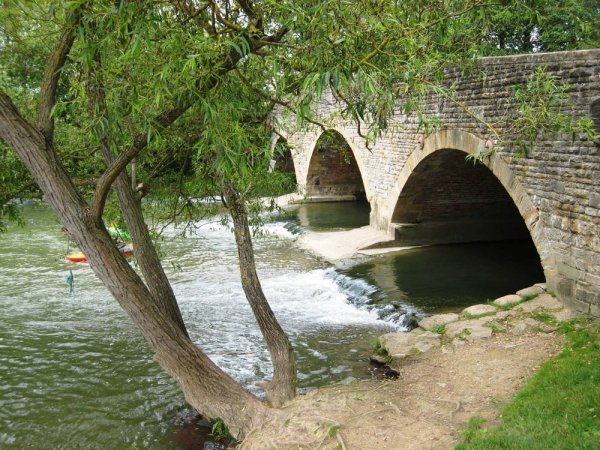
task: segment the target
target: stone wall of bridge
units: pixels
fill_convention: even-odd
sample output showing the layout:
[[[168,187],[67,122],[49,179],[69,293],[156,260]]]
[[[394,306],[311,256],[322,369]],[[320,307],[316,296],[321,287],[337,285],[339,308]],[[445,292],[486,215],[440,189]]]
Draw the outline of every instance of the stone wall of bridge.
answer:
[[[427,100],[425,112],[440,119],[443,128],[427,137],[419,134],[417,117],[400,114],[392,118],[390,131],[368,149],[355,124],[339,119],[339,105],[326,96],[318,106],[319,119],[346,141],[360,171],[366,196],[371,206],[370,226],[387,231],[393,237],[444,243],[444,236],[454,235],[449,241],[510,238],[511,234],[503,221],[517,210],[537,249],[550,288],[562,301],[580,310],[600,317],[600,145],[581,136],[541,136],[529,155],[516,159],[511,148],[495,148],[482,167],[465,172],[456,159],[445,161],[440,152],[457,151],[465,155],[479,153],[494,141],[487,128],[454,102],[433,94]],[[484,121],[496,125],[500,133],[504,131],[502,125],[514,110],[511,94],[513,86],[524,84],[537,67],[544,66],[547,72],[569,85],[568,92],[572,100],[571,113],[579,117],[597,114],[600,95],[600,49],[581,51],[485,58],[478,60],[478,69],[465,79],[459,73],[449,74],[448,81],[456,85],[456,99]],[[317,127],[298,130],[283,124],[278,131],[291,145],[299,188],[310,194],[311,159],[323,130]]]

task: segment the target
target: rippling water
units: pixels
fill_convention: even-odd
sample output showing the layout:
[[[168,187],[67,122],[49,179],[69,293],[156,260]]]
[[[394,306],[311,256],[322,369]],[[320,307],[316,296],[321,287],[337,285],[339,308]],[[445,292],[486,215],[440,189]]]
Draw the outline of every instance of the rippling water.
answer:
[[[171,428],[186,415],[183,398],[175,385],[152,360],[152,354],[131,323],[86,265],[74,265],[63,262],[68,243],[58,224],[45,207],[27,209],[27,228],[13,228],[0,240],[0,447],[29,448],[175,448]],[[365,356],[374,336],[395,327],[388,322],[379,321],[377,312],[354,306],[339,283],[341,275],[290,245],[293,235],[280,223],[266,225],[267,236],[256,240],[258,270],[271,305],[297,350],[300,385],[312,386],[328,382],[368,376]],[[219,224],[206,224],[196,235],[186,238],[177,237],[174,229],[162,245],[164,263],[192,337],[216,362],[250,390],[259,393],[254,383],[272,373],[268,355],[240,285],[236,251],[232,233]],[[66,279],[72,269],[75,291],[70,295]],[[359,289],[356,293],[357,305],[361,303]]]
[[[392,301],[410,304],[420,313],[455,312],[473,304],[482,303],[510,293],[544,280],[544,275],[538,255],[532,242],[528,241],[499,242],[423,247],[380,256],[355,265],[342,271],[353,279],[363,279],[368,284],[378,286],[378,290],[371,300],[383,305]]]

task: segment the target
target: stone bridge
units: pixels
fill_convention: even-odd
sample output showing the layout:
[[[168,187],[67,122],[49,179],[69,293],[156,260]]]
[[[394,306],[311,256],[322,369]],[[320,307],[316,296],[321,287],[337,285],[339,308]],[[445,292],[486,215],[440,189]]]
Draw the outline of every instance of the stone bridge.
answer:
[[[330,98],[324,98],[318,106],[319,120],[327,126],[327,132],[317,127],[299,130],[284,123],[279,125],[278,134],[287,141],[293,160],[287,163],[294,170],[299,188],[309,201],[332,201],[365,198],[370,204],[370,226],[389,232],[390,237],[409,245],[531,238],[538,252],[548,286],[563,302],[578,310],[600,316],[600,145],[582,136],[541,136],[528,156],[516,158],[512,149],[495,147],[481,165],[464,158],[495,146],[488,129],[455,103],[432,93],[426,102],[426,113],[441,120],[442,127],[426,137],[420,133],[417,118],[400,114],[393,117],[389,132],[368,149],[355,124],[339,118],[338,105]],[[503,124],[514,109],[511,94],[512,85],[524,85],[537,66],[544,66],[546,71],[569,85],[568,91],[573,101],[571,112],[576,116],[592,116],[600,134],[600,49],[581,51],[485,58],[479,59],[480,73],[466,78],[451,74],[449,82],[455,82],[458,101],[488,123]]]

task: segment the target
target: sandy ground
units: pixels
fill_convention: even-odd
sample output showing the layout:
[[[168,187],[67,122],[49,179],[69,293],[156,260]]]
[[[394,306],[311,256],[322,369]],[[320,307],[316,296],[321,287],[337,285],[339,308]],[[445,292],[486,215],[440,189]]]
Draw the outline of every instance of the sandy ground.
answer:
[[[498,422],[502,408],[525,382],[539,367],[542,362],[559,351],[560,338],[553,333],[516,336],[503,334],[487,339],[447,346],[403,361],[395,368],[401,373],[398,380],[373,380],[323,388],[297,398],[284,408],[284,417],[278,423],[269,424],[250,434],[240,447],[246,449],[396,449],[400,450],[419,449],[452,449],[470,417],[479,416],[485,418],[490,426]]]

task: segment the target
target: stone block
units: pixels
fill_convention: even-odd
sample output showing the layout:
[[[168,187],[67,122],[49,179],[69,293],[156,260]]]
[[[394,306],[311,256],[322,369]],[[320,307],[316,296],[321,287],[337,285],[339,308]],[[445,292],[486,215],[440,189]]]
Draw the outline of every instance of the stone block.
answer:
[[[544,292],[544,291],[545,290],[538,286],[534,285],[517,291],[516,295],[523,297],[530,296],[538,295]]]
[[[521,322],[515,324],[511,331],[512,334],[516,336],[520,336],[526,333],[528,328],[526,324]]]
[[[492,329],[485,326],[487,324],[493,321],[494,317],[474,320],[465,320],[451,323],[446,326],[446,336],[453,338],[461,336],[468,340],[478,338],[482,338],[491,337],[492,333]]]
[[[553,311],[560,311],[564,309],[564,305],[559,301],[555,298],[548,294],[542,294],[534,299],[520,304],[515,307],[515,309],[520,310],[527,313],[531,313],[538,310]]]
[[[568,308],[564,308],[563,310],[554,312],[549,312],[550,315],[556,320],[560,322],[571,320],[576,318],[579,314]]]
[[[501,311],[495,314],[497,315],[493,316],[498,320],[504,320],[514,316],[517,315],[517,312],[513,310],[508,310],[506,311]]]
[[[446,314],[440,314],[424,318],[424,319],[419,322],[419,326],[424,329],[430,331],[436,327],[445,325],[449,323],[455,322],[459,320],[459,315],[455,313],[448,313]]]
[[[410,355],[418,354],[440,346],[441,335],[427,331],[416,333],[405,333],[401,332],[393,333],[388,333],[380,337],[380,341],[382,349],[386,350],[393,359],[402,359]]]
[[[477,304],[464,309],[461,314],[464,315],[479,316],[488,314],[492,314],[497,312],[497,308],[491,305],[485,304]]]
[[[529,332],[544,332],[546,333],[555,331],[558,328],[536,320],[532,318],[526,318],[522,320],[515,323],[511,331],[513,335],[519,336]]]
[[[493,303],[498,306],[505,306],[512,305],[518,303],[522,301],[522,297],[519,295],[514,294],[510,294],[499,298],[494,300]]]

